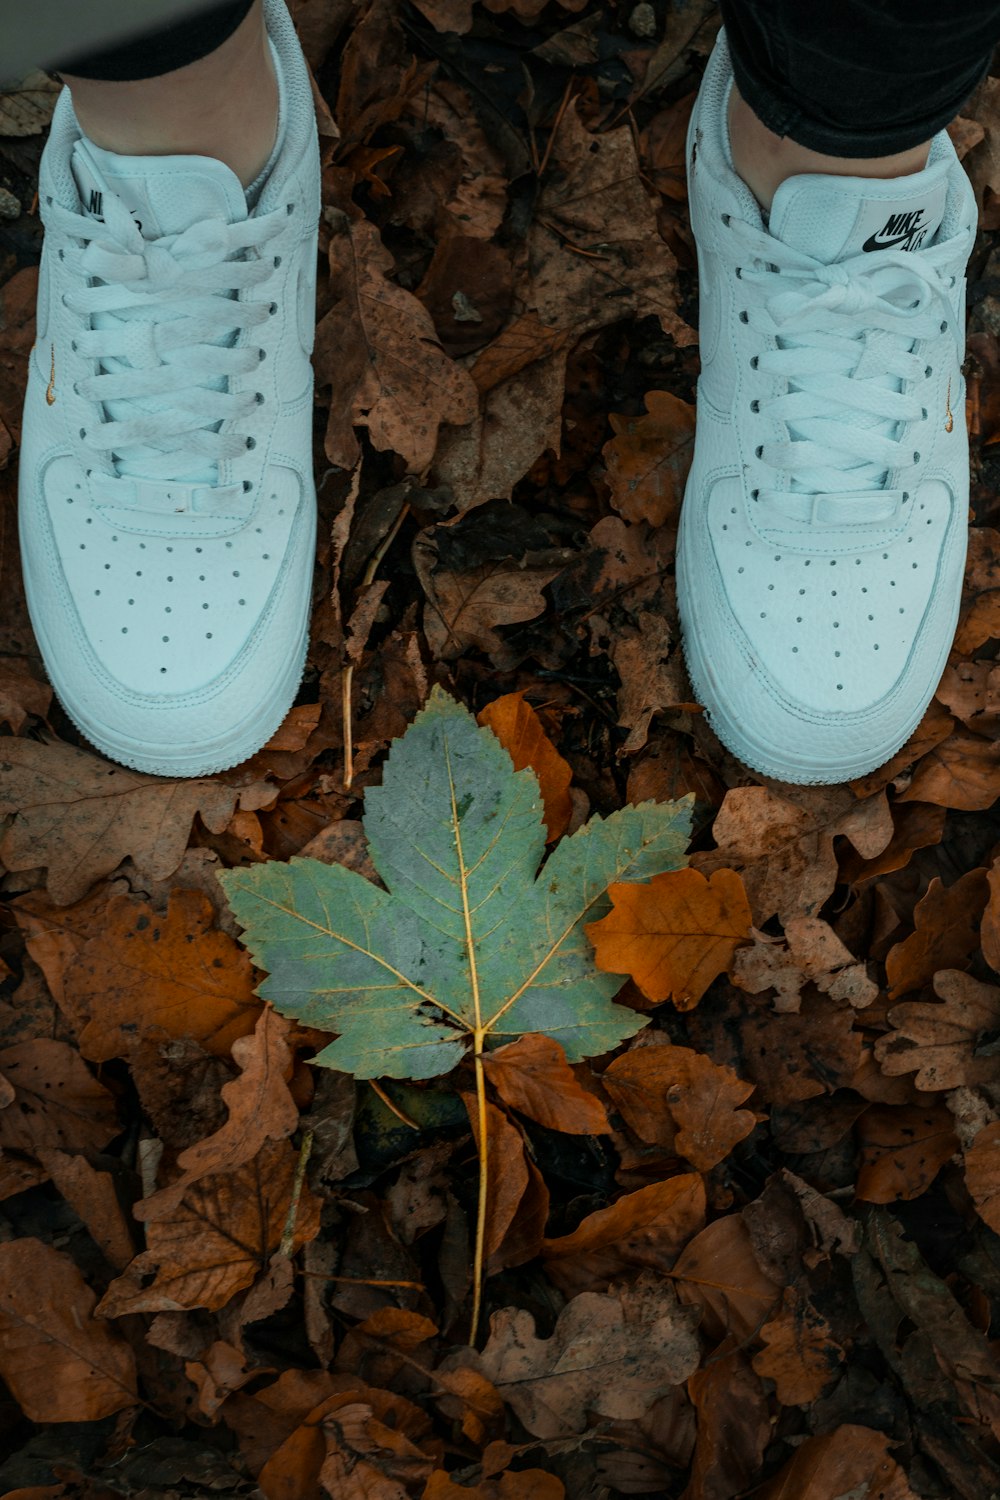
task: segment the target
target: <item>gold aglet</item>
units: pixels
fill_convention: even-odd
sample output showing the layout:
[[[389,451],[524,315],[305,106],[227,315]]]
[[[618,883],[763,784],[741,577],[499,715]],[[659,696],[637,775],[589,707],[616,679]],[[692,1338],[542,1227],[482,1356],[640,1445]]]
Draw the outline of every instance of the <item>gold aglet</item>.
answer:
[[[54,343],[51,347],[51,371],[49,384],[46,393],[46,400],[49,405],[54,404],[56,399],[55,390],[55,366]]]
[[[949,379],[946,397],[946,412],[945,429],[949,434],[953,429],[954,422],[952,412],[950,406],[950,381]]]

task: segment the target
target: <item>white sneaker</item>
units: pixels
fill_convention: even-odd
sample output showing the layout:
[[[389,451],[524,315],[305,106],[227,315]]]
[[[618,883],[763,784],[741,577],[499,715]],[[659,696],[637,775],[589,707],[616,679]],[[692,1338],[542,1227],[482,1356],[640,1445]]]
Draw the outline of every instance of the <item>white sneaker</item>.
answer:
[[[19,472],[20,537],[28,605],[48,674],[67,713],[91,742],[116,761],[152,774],[196,776],[235,765],[257,750],[275,731],[294,699],[305,663],[315,546],[316,506],[312,469],[313,349],[320,184],[318,137],[308,71],[284,0],[263,0],[281,97],[278,141],[253,211],[237,175],[217,159],[200,155],[126,156],[99,149],[82,136],[67,87],[58,100],[40,168],[39,201],[45,231],[38,292],[36,343],[30,361]]]
[[[935,136],[925,171],[891,180],[801,174],[779,185],[766,226],[758,203],[733,168],[726,120],[732,74],[724,33],[720,33],[694,108],[687,145],[691,220],[698,247],[701,357],[695,451],[683,505],[677,548],[677,593],[686,662],[694,691],[719,739],[746,765],[773,778],[806,784],[846,782],[890,760],[916,729],[943,673],[957,625],[967,548],[969,475],[964,400],[965,270],[976,232],[976,200],[946,132]]]

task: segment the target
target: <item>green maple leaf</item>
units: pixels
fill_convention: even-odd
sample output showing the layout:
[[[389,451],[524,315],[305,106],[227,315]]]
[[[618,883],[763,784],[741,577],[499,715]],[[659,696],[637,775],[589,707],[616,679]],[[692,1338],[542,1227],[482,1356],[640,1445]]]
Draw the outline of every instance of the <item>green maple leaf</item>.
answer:
[[[430,1078],[451,1071],[471,1045],[476,1052],[526,1033],[541,1033],[559,1040],[570,1062],[608,1051],[647,1024],[647,1018],[612,1002],[623,978],[596,970],[584,925],[607,914],[610,882],[646,879],[684,864],[694,799],[627,807],[604,819],[598,816],[559,843],[539,873],[546,842],[541,799],[533,771],[515,771],[504,747],[466,709],[435,687],[428,704],[390,751],[381,786],[366,791],[364,821],[373,862],[388,891],[339,865],[299,857],[219,874],[255,965],[269,974],[257,991],[282,1013],[338,1036],[311,1061],[362,1077]]]

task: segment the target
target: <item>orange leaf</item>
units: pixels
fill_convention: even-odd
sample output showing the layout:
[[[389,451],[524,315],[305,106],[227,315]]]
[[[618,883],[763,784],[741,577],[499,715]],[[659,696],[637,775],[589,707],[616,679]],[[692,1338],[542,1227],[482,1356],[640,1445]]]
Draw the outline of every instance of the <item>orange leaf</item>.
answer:
[[[524,1036],[515,1041],[484,1053],[483,1062],[488,1077],[507,1105],[520,1111],[550,1129],[573,1134],[610,1133],[610,1126],[603,1106],[597,1097],[584,1089],[566,1061],[564,1050],[555,1039],[537,1033]]]
[[[214,911],[207,897],[198,891],[184,889],[172,891],[166,917],[157,916],[148,904],[123,895],[110,901],[103,930],[88,941],[74,967],[64,976],[68,1003],[88,1018],[78,1040],[83,1057],[99,1062],[128,1055],[141,1038],[157,1032],[165,1038],[192,1037],[212,1054],[226,1057],[235,1039],[253,1031],[263,1003],[253,994],[253,976],[248,954],[231,938],[213,926]]]
[[[602,1289],[626,1272],[645,1267],[661,1271],[669,1270],[684,1244],[703,1226],[706,1208],[706,1194],[703,1179],[697,1174],[682,1174],[623,1195],[609,1207],[590,1214],[570,1235],[544,1241],[542,1251],[548,1276],[567,1297],[579,1292]]]
[[[926,892],[913,910],[914,932],[891,948],[885,961],[890,1001],[929,984],[937,970],[964,968],[979,946],[980,919],[989,898],[989,887],[985,869],[977,868],[967,872],[945,890],[939,877],[932,877]]]
[[[694,1237],[679,1256],[673,1270],[681,1300],[705,1309],[703,1324],[706,1334],[721,1337],[730,1332],[743,1341],[755,1336],[775,1308],[782,1288],[765,1275],[754,1256],[750,1235],[741,1215],[735,1214],[715,1220]]]
[[[740,875],[730,869],[716,870],[708,880],[696,870],[686,868],[655,876],[648,882],[615,883],[608,888],[613,910],[586,929],[595,947],[595,961],[600,970],[631,975],[646,997],[655,1002],[672,999],[679,1010],[693,1009],[714,979],[728,968],[739,945],[750,938],[752,915]]]
[[[698,1171],[707,1172],[727,1157],[737,1143],[752,1133],[757,1121],[752,1111],[736,1109],[754,1091],[754,1085],[738,1078],[731,1068],[713,1063],[710,1058],[691,1049],[669,1045],[648,1045],[635,1048],[614,1061],[603,1073],[602,1082],[631,1128],[645,1141],[667,1147],[688,1160]]]
[[[548,1192],[538,1170],[526,1157],[523,1138],[517,1127],[498,1107],[486,1101],[487,1156],[488,1160],[485,1247],[487,1274],[492,1275],[507,1266],[521,1264],[538,1254],[548,1210]],[[478,1149],[480,1141],[480,1125],[477,1099],[474,1093],[461,1091]]]
[[[572,802],[569,791],[572,774],[571,768],[549,739],[536,712],[524,699],[524,692],[508,693],[488,704],[477,716],[477,722],[491,729],[511,757],[516,772],[529,766],[537,777],[544,806],[544,817],[547,829],[547,843],[557,839],[566,831],[572,811]]]
[[[497,1480],[489,1479],[473,1486],[455,1484],[445,1470],[432,1471],[420,1500],[565,1500],[565,1488],[557,1477],[539,1468],[504,1472]]]
[[[786,1406],[808,1405],[819,1398],[837,1377],[845,1352],[833,1337],[831,1327],[813,1305],[793,1288],[785,1287],[783,1308],[761,1330],[760,1336],[766,1348],[753,1357],[752,1364],[757,1374],[775,1381],[777,1400]]]
[[[951,1112],[942,1104],[935,1106],[910,1105],[902,1106],[872,1105],[860,1119],[856,1127],[862,1150],[855,1192],[859,1200],[881,1203],[918,1198],[928,1189],[941,1168],[960,1147]]]

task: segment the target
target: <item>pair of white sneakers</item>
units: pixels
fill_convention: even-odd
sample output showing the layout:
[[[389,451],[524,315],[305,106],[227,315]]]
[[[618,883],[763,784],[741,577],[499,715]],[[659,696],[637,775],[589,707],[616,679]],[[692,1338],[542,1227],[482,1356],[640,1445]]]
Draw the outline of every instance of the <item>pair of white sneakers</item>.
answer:
[[[94,745],[115,761],[158,775],[201,775],[233,766],[256,751],[281,723],[301,680],[308,635],[316,520],[312,467],[313,339],[320,186],[318,139],[308,71],[284,0],[263,0],[281,96],[278,141],[257,196],[222,163],[207,156],[132,157],[100,150],[83,137],[64,88],[41,162],[39,200],[45,230],[35,338],[25,402],[19,478],[20,539],[28,604],[45,665],[66,712]],[[691,213],[699,253],[702,364],[694,461],[685,494],[677,552],[677,586],[685,655],[695,693],[720,739],[749,767],[789,782],[845,782],[886,762],[914,731],[941,677],[956,627],[967,542],[968,454],[964,414],[964,275],[976,228],[975,198],[946,133],[936,136],[926,171],[890,181],[799,175],[779,187],[768,222],[732,166],[725,115],[733,75],[721,34],[696,103],[687,144]]]

